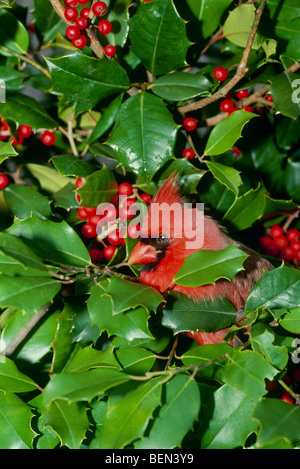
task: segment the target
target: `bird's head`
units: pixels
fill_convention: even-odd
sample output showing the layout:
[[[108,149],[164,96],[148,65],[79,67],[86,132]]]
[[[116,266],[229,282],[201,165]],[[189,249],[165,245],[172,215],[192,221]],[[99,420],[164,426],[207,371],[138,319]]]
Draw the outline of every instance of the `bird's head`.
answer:
[[[129,258],[129,264],[144,264],[143,273],[155,272],[158,266],[164,267],[164,272],[167,278],[167,270],[173,278],[176,272],[182,265],[186,256],[195,251],[201,249],[203,242],[203,218],[203,212],[196,213],[196,210],[185,204],[179,190],[178,180],[178,176],[173,173],[163,184],[156,195],[153,199],[150,205],[141,227],[139,240],[132,252]]]

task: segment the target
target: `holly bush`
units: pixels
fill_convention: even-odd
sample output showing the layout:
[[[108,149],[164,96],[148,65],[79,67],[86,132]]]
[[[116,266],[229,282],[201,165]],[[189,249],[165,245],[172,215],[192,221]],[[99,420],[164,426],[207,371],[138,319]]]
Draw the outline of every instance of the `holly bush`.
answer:
[[[24,1],[0,0],[0,174],[0,329],[0,396],[1,448],[185,449],[274,448],[294,449],[300,441],[299,377],[300,289],[300,206],[300,103],[300,9],[298,0],[240,1],[222,0],[109,0],[105,2],[44,0]],[[156,190],[174,172],[179,175],[180,188],[187,201],[204,203],[206,212],[220,222],[235,240],[241,241],[270,259],[275,269],[265,272],[248,296],[242,325],[237,324],[235,307],[225,299],[195,303],[177,294],[166,295],[138,282],[140,270],[126,263],[137,240],[138,228],[133,222],[132,207],[138,201],[144,214]],[[221,253],[208,252],[205,259],[192,256],[177,277],[177,281],[211,283],[224,276],[232,280],[246,258],[233,246]],[[224,343],[200,346],[183,332],[194,330],[209,331],[229,327]],[[121,237],[116,225],[122,216],[128,236]],[[104,203],[109,221],[102,224]],[[231,346],[234,335],[240,339],[238,347]]]

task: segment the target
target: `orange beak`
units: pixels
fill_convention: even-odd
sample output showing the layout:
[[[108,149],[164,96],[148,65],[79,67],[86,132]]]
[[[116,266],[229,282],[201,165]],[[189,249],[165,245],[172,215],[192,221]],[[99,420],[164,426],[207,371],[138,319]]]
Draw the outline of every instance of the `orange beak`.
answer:
[[[157,252],[152,246],[138,242],[134,248],[129,258],[128,263],[131,264],[141,264],[155,262],[157,259]]]

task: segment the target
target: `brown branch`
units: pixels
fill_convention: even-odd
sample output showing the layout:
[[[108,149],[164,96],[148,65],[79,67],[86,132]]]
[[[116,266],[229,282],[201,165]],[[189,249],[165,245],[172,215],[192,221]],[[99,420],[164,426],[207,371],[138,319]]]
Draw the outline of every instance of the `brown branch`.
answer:
[[[88,37],[90,41],[90,46],[93,51],[98,58],[102,58],[104,54],[104,49],[100,43],[97,38],[90,29],[87,28],[86,31]],[[65,8],[64,7],[59,0],[49,0],[59,17],[68,25],[73,25],[73,23],[65,19],[64,12]]]
[[[246,74],[248,70],[247,65],[248,60],[253,43],[264,8],[267,0],[261,0],[255,14],[255,18],[253,23],[251,29],[246,46],[243,53],[241,61],[238,65],[236,73],[228,83],[215,93],[212,95],[199,101],[188,104],[184,106],[179,107],[178,111],[183,115],[188,112],[197,110],[202,108],[212,103],[225,96]]]

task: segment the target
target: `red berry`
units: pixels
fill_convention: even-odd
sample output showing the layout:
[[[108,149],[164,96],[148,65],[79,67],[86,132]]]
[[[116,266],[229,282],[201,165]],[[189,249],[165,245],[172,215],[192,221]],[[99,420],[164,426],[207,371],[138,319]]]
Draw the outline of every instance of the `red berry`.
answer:
[[[284,394],[280,397],[280,401],[281,400],[284,402],[291,404],[293,404],[293,397],[289,394]]]
[[[76,7],[78,5],[78,1],[76,0],[64,0],[64,2],[65,6],[70,7]]]
[[[56,138],[54,133],[50,131],[45,131],[42,135],[41,140],[44,145],[48,146],[52,146],[55,142]]]
[[[95,16],[101,16],[106,12],[107,8],[107,6],[105,2],[101,1],[98,1],[94,3],[92,7],[92,10]]]
[[[267,380],[266,383],[266,388],[268,392],[271,392],[277,390],[278,386],[277,382],[275,381],[271,381]]]
[[[266,94],[265,97],[267,101],[272,102],[273,102],[273,98],[270,94]]]
[[[259,245],[263,248],[264,248],[271,245],[273,241],[272,240],[269,236],[262,236],[259,241]]]
[[[98,209],[91,207],[84,207],[85,210],[89,217],[90,217],[96,214],[96,210]]]
[[[291,377],[287,374],[285,374],[283,378],[282,376],[282,380],[286,385],[290,385],[291,383]],[[284,390],[283,392],[285,392]]]
[[[97,215],[99,215],[105,218],[105,222],[110,221],[115,221],[117,217],[118,213],[118,211],[116,207],[112,204],[107,204],[97,208]]]
[[[227,70],[223,67],[219,66],[221,67],[216,67],[213,72],[213,75],[216,80],[221,81],[225,81],[227,79],[228,75],[228,74]]]
[[[30,126],[26,125],[20,125],[19,129],[18,130],[19,135],[22,135],[24,139],[25,138],[29,138],[32,134],[32,128]]]
[[[79,30],[87,28],[88,24],[88,20],[85,18],[81,16],[76,19],[76,25]]]
[[[111,232],[107,235],[107,241],[111,244],[115,246],[117,246],[121,244],[123,239],[120,235],[119,230],[115,230]]]
[[[7,176],[3,174],[0,174],[0,189],[4,189],[8,184],[9,182]]]
[[[189,118],[185,118],[183,122],[183,125],[186,131],[191,131],[195,130],[197,126],[197,120],[191,117],[187,117]]]
[[[116,54],[116,50],[115,46],[111,45],[107,45],[106,47],[105,45],[104,52],[108,57],[112,57]]]
[[[195,153],[193,149],[191,148],[187,148],[183,150],[182,155],[183,157],[189,159],[187,160],[191,160],[195,157]]]
[[[243,99],[247,97],[249,93],[247,89],[243,89],[245,90],[241,90],[236,93],[237,98],[239,99]]]
[[[87,223],[82,226],[82,235],[86,238],[94,238],[97,234],[96,230],[96,226],[90,223]]]
[[[118,193],[122,196],[130,196],[132,193],[132,187],[130,183],[124,182],[125,183],[121,183],[118,187]]]
[[[288,262],[295,258],[296,252],[290,247],[284,248],[280,255],[280,259],[285,261]]]
[[[85,7],[81,10],[80,15],[80,16],[87,19],[89,16],[91,9],[90,7]]]
[[[91,259],[92,262],[99,263],[102,261],[103,257],[103,253],[100,249],[94,248],[89,251],[89,252]]]
[[[87,44],[87,40],[85,36],[82,35],[76,39],[73,40],[72,43],[75,48],[79,49],[83,49]]]
[[[300,383],[300,368],[296,368],[292,371],[291,376],[292,380],[295,382]]]
[[[276,237],[283,236],[284,234],[284,232],[281,226],[279,225],[273,225],[270,230],[270,235],[274,240]]]
[[[231,109],[229,112],[228,110],[228,115],[230,115],[234,112],[238,111],[238,108],[235,108]]]
[[[282,235],[284,236],[278,236],[275,238],[274,239],[274,245],[278,247],[280,249],[285,249],[288,245],[288,241],[286,237],[286,236]]]
[[[6,122],[2,122],[0,128],[0,141],[4,141],[8,139],[9,135],[3,135],[8,132],[9,132],[9,127],[7,123]],[[1,136],[2,131],[3,133]]]
[[[112,30],[112,25],[110,21],[103,19],[105,20],[101,20],[98,24],[98,27],[99,31],[101,34],[105,35],[109,34]]]
[[[85,183],[85,179],[83,178],[77,178],[75,182],[75,186],[78,188],[79,188]]]
[[[83,220],[84,220],[88,219],[88,215],[85,209],[85,207],[80,207],[77,212],[78,217]]]
[[[296,240],[298,241],[295,241],[291,242],[290,248],[291,247],[295,252],[295,253],[299,251],[300,251],[300,241]]]
[[[77,19],[78,15],[78,12],[76,8],[74,7],[67,7],[64,12],[64,15],[67,20],[71,22],[73,22]]]
[[[86,5],[89,1],[90,0],[78,0],[78,3],[82,5]]]
[[[76,38],[80,37],[80,30],[75,26],[71,25],[66,28],[66,37],[71,40],[78,39]]]
[[[287,239],[291,242],[295,241],[299,241],[300,239],[300,231],[297,229],[291,229],[287,231],[286,236],[287,234]]]
[[[137,239],[139,237],[140,231],[140,225],[135,223],[131,223],[128,227],[127,232],[129,238],[133,239]]]
[[[269,256],[274,257],[278,254],[279,249],[275,246],[273,242],[272,243],[271,245],[265,246],[264,250],[265,254]]]
[[[19,140],[16,140],[15,137],[11,136],[10,138],[10,142],[11,141],[13,146],[17,146],[22,145],[22,144],[24,141],[24,137],[21,135],[19,135]]]
[[[104,257],[107,259],[112,259],[117,249],[117,247],[112,245],[108,245],[110,246],[106,246],[103,251]]]
[[[223,112],[227,113],[234,109],[234,103],[229,99],[224,99],[220,104],[220,108]]]
[[[100,215],[91,215],[93,216],[89,216],[89,223],[93,224],[100,227],[101,226],[105,223],[103,222],[102,221],[103,217]]]
[[[243,109],[244,111],[253,113],[254,111],[252,107],[250,106],[245,106]]]
[[[233,153],[238,156],[242,154],[241,150],[237,147],[235,145],[232,149]]]
[[[144,193],[142,194],[140,195],[142,196],[140,196],[143,201],[148,204],[150,204],[152,198],[150,194]]]

